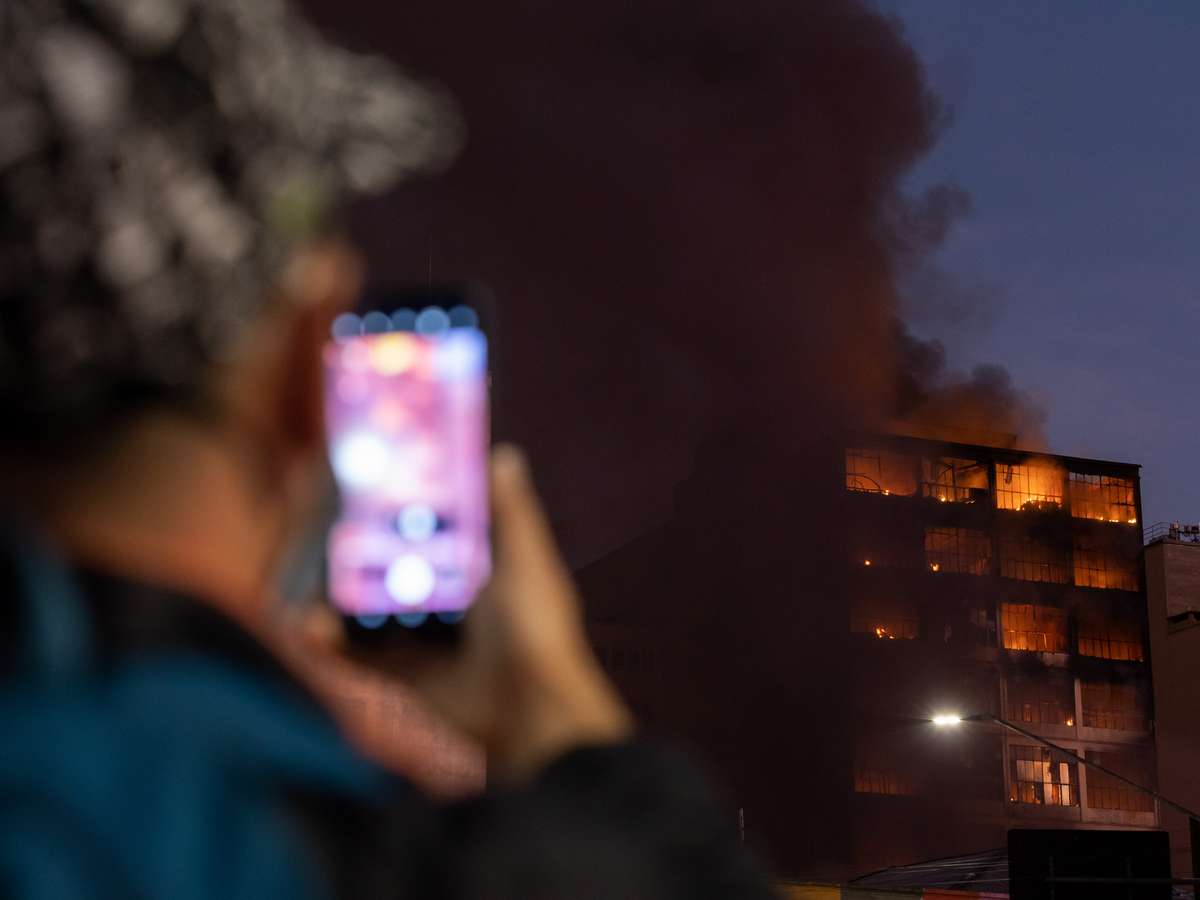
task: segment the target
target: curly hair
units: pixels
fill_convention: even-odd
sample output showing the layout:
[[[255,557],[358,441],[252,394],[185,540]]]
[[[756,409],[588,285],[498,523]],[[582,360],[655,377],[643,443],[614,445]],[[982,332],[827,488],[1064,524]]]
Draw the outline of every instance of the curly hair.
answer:
[[[328,44],[281,0],[7,0],[0,8],[0,404],[0,443],[8,447],[64,448],[109,430],[122,418],[154,404],[187,404],[197,397],[205,375],[262,307],[291,250],[325,226],[346,194],[383,191],[409,172],[444,165],[456,150],[462,133],[450,102],[435,88],[409,81],[383,59],[357,55]]]

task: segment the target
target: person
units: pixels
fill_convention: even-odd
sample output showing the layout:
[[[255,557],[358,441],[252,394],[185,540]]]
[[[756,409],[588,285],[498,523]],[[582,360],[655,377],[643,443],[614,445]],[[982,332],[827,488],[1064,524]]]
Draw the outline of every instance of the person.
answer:
[[[354,752],[289,659],[276,592],[280,564],[315,512],[324,462],[321,354],[333,318],[353,303],[364,264],[336,228],[339,197],[382,190],[407,173],[445,164],[462,136],[449,101],[435,88],[408,81],[386,63],[332,47],[279,0],[6,0],[0,10],[0,483],[3,494],[0,714],[6,728],[0,759],[0,893],[7,897],[345,897],[500,898],[765,897],[771,894],[697,770],[681,754],[638,738],[628,712],[588,650],[577,600],[518,451],[499,447],[491,463],[496,569],[467,623],[462,646],[414,676],[430,705],[487,748],[490,784],[479,796],[438,802]],[[330,653],[337,634],[317,628],[326,637],[306,653]]]

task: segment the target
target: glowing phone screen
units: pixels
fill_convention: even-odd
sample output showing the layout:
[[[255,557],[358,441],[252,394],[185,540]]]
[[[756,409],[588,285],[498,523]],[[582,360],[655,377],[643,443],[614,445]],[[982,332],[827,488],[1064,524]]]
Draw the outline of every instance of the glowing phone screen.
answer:
[[[456,317],[439,309],[422,311],[413,330],[347,336],[332,341],[325,350],[326,404],[330,460],[341,495],[341,514],[330,533],[328,549],[328,591],[334,606],[366,627],[380,627],[393,615],[403,625],[416,628],[431,614],[451,623],[460,618],[490,573],[487,498],[488,395],[486,338],[470,314]]]

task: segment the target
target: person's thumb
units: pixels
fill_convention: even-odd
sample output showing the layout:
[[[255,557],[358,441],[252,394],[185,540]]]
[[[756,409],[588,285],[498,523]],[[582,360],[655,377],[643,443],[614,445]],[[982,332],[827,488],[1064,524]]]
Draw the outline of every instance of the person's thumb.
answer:
[[[498,445],[492,453],[491,477],[492,530],[496,569],[525,578],[566,578],[566,572],[556,547],[551,530],[532,483],[525,457],[519,449],[510,445]]]

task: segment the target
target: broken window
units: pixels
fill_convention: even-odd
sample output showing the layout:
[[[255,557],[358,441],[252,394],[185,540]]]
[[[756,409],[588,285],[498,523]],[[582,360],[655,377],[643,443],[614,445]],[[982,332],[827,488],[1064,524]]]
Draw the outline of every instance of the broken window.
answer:
[[[977,461],[946,457],[922,459],[922,495],[944,502],[957,502],[972,503],[986,500],[989,490],[988,466]]]
[[[1106,475],[1093,475],[1069,472],[1069,481],[1071,512],[1074,517],[1100,520],[1133,525],[1137,523],[1134,480],[1128,478]]]
[[[1065,549],[1023,538],[1003,538],[999,541],[1001,576],[1015,579],[1038,582],[1068,583],[1070,579],[1070,569]]]
[[[991,538],[984,532],[972,529],[945,527],[928,527],[925,531],[924,545],[927,567],[933,572],[953,572],[976,575],[989,575],[991,559]]]
[[[851,612],[851,633],[870,635],[878,639],[891,640],[898,639],[909,640],[916,639],[919,635],[919,617],[915,608],[910,604],[893,601],[887,602],[876,600],[854,600]]]
[[[1123,621],[1094,610],[1087,610],[1080,617],[1078,629],[1078,652],[1083,655],[1113,660],[1140,661],[1144,659],[1142,638],[1140,625],[1132,621]]]
[[[1087,772],[1087,804],[1089,808],[1151,813],[1155,810],[1154,798],[1149,794],[1130,785],[1094,767],[1088,767]],[[1135,756],[1091,751],[1087,755],[1088,759],[1137,783],[1145,783],[1152,780],[1150,769],[1143,760]]]
[[[1015,745],[1010,748],[1010,801],[1019,803],[1067,807],[1078,805],[1076,762],[1056,757],[1049,748]]]
[[[1147,731],[1147,718],[1141,690],[1134,684],[1116,684],[1105,682],[1083,682],[1081,686],[1082,724],[1087,727],[1126,731]]]
[[[995,463],[996,505],[999,509],[1026,511],[1052,511],[1062,508],[1064,496],[1064,483],[1063,470],[1050,464],[1013,464]]]
[[[916,494],[915,458],[892,451],[874,448],[851,448],[846,450],[846,488],[852,491],[910,496]]]
[[[1032,604],[1002,603],[1001,608],[1004,649],[1043,652],[1066,652],[1068,647],[1067,617],[1065,611],[1057,608]]]
[[[1049,673],[1043,678],[1013,678],[1006,682],[1007,718],[1013,721],[1038,724],[1074,726],[1075,722],[1075,706],[1074,683],[1072,679],[1057,677]]]
[[[1074,551],[1074,582],[1077,586],[1135,591],[1139,590],[1140,582],[1137,559],[1103,548],[1090,547],[1081,539],[1077,539]]]

